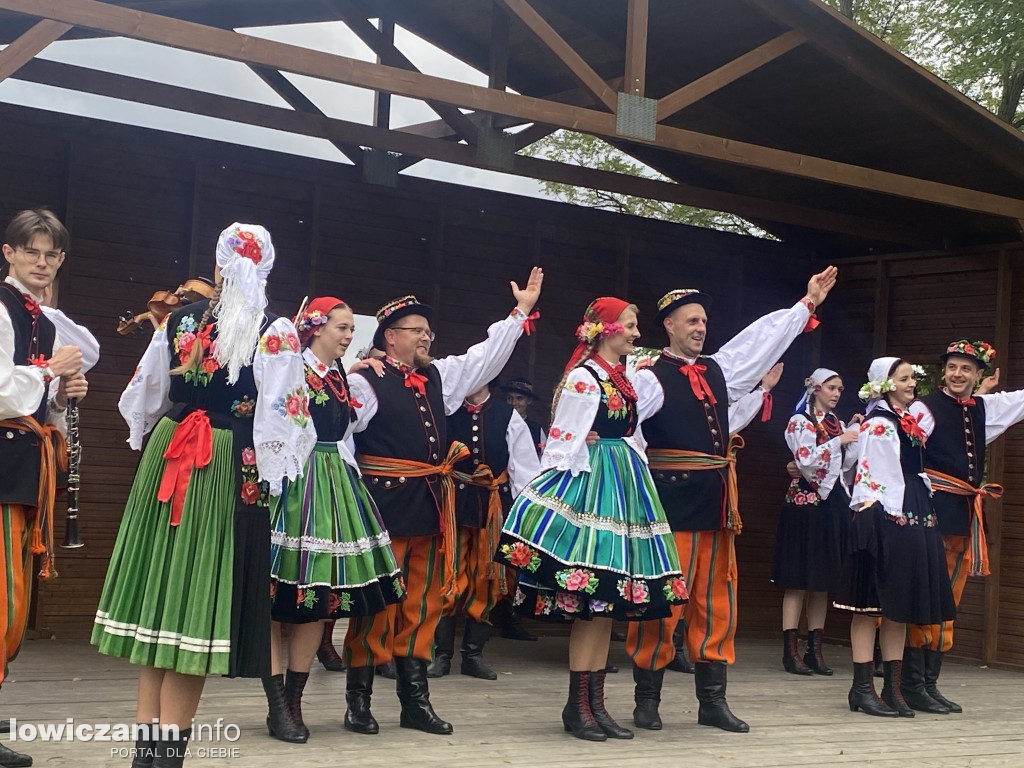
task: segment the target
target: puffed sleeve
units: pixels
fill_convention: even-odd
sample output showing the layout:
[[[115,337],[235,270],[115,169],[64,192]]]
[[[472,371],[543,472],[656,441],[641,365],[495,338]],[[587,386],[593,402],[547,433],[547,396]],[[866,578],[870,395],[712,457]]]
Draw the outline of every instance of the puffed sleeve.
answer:
[[[527,484],[540,473],[540,464],[529,428],[524,420],[517,412],[513,411],[506,432],[506,441],[509,452],[508,470],[512,496],[517,496]]]
[[[792,453],[796,464],[804,478],[815,487],[822,498],[827,498],[839,477],[842,471],[843,453],[838,436],[820,445],[817,444],[817,430],[811,421],[800,414],[796,414],[789,421],[785,434],[787,445]]]
[[[763,411],[766,393],[761,386],[729,405],[729,427],[731,433],[738,433],[748,426],[755,417]]]
[[[44,305],[42,309],[44,315],[54,323],[57,333],[57,342],[54,346],[54,351],[64,345],[78,346],[82,355],[81,373],[86,373],[97,364],[100,354],[100,345],[92,333],[85,327],[74,322],[61,311]]]
[[[261,338],[253,359],[253,371],[259,394],[254,415],[253,430],[257,463],[260,479],[269,483],[271,495],[280,495],[283,478],[293,481],[302,474],[303,466],[316,442],[315,428],[308,409],[308,397],[298,336],[293,324],[287,318],[278,318],[268,328]],[[277,335],[281,344],[267,345],[266,340]]]
[[[548,433],[548,438],[541,460],[541,471],[549,469],[569,470],[574,476],[583,471],[589,471],[589,452],[586,442],[586,438],[594,423],[601,400],[600,390],[594,377],[589,371],[580,367],[572,370],[564,383]]]
[[[472,346],[463,355],[455,355],[435,360],[431,363],[440,372],[446,415],[451,415],[459,409],[467,396],[489,382],[500,373],[508,361],[523,331],[523,324],[527,318],[518,308],[514,308],[509,316],[489,326],[486,339]]]
[[[880,503],[888,515],[902,517],[905,486],[900,461],[900,445],[896,427],[886,418],[880,416],[866,419],[861,425],[858,442],[859,459],[852,489],[851,508],[858,509],[865,504]]]
[[[13,361],[14,353],[14,329],[5,306],[0,305],[0,419],[14,418],[35,412],[47,391],[43,370],[33,365],[15,365]]]
[[[986,425],[986,443],[990,443],[1001,435],[1010,427],[1024,420],[1024,390],[1009,391],[975,396],[983,401],[985,407]]]
[[[171,357],[167,339],[166,324],[162,324],[154,331],[151,341],[120,398],[118,407],[130,430],[127,442],[135,450],[141,450],[143,438],[172,405],[169,398]]]
[[[654,373],[648,368],[644,368],[637,371],[634,375],[631,382],[637,395],[637,417],[639,423],[652,417],[659,412],[665,401],[664,391],[660,382]]]

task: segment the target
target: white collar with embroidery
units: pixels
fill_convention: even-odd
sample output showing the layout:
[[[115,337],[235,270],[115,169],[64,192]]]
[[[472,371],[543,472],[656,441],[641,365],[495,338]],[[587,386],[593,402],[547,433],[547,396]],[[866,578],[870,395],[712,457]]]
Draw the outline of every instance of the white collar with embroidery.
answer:
[[[12,285],[22,293],[31,297],[39,304],[42,305],[43,301],[43,297],[30,290],[16,279],[10,275],[5,278],[5,282],[6,282]]]
[[[317,356],[313,353],[308,346],[303,351],[303,359],[310,368],[322,378],[326,377],[331,370],[338,371],[337,361],[332,361],[332,365],[328,366],[321,362]]]
[[[583,363],[596,372],[600,380],[604,381],[609,378],[607,371],[603,368],[593,358],[589,358]]]

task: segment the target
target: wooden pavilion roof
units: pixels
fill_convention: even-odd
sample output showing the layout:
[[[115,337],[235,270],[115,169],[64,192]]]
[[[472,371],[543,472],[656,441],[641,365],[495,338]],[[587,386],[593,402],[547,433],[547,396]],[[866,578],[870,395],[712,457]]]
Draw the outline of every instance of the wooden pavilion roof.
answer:
[[[823,255],[950,248],[1021,240],[1024,217],[1024,136],[817,0],[305,0],[301,3],[267,0],[0,0],[0,41],[12,44],[0,54],[0,80],[11,77],[327,138],[363,168],[366,179],[394,184],[394,174],[424,157],[727,211],[743,216],[790,243],[811,247]],[[57,38],[120,35],[246,62],[295,108],[283,109],[31,58]],[[646,180],[512,154],[558,127],[599,135],[667,176],[671,182]],[[237,28],[343,20],[379,55],[377,64],[235,33]],[[374,126],[328,118],[280,73],[291,72],[377,90]],[[422,74],[392,44],[396,23],[489,75],[489,89]],[[412,126],[390,126],[389,94],[422,99],[434,108],[440,119]]]

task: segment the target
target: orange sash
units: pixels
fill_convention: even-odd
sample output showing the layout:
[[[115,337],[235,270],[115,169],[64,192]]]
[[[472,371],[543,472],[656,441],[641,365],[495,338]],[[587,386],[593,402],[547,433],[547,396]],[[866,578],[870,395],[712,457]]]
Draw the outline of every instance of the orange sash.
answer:
[[[507,468],[497,477],[493,477],[493,471],[485,464],[480,464],[472,474],[455,471],[453,476],[458,482],[489,490],[488,509],[485,529],[487,536],[487,546],[485,551],[478,553],[481,558],[486,558],[487,563],[478,563],[477,573],[486,571],[488,579],[499,581],[501,594],[508,594],[506,569],[494,562],[493,555],[497,548],[504,520],[504,513],[500,496],[500,487],[508,482],[509,477]]]
[[[973,497],[971,521],[971,563],[970,576],[990,575],[987,543],[983,522],[983,500],[985,496],[998,499],[1003,495],[1004,490],[1002,486],[994,483],[986,483],[976,488],[964,481],[933,469],[926,469],[925,474],[931,479],[933,490],[959,496]]]

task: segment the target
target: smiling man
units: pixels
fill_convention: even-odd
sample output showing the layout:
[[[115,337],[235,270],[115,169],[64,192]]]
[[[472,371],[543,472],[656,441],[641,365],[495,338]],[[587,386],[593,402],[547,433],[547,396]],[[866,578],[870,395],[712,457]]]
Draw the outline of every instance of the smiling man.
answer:
[[[944,386],[923,397],[920,402],[927,406],[935,420],[934,431],[928,439],[923,461],[934,491],[932,500],[945,548],[954,601],[959,606],[968,575],[988,575],[988,561],[982,514],[982,499],[994,489],[983,483],[987,445],[1024,418],[1024,390],[1003,393],[981,394],[998,384],[998,372],[981,382],[997,353],[986,342],[961,339],[950,343],[942,355]],[[953,621],[935,625],[908,627],[908,644],[904,655],[902,689],[909,707],[920,711],[943,714],[963,711],[959,705],[943,696],[937,687],[943,656],[953,645]]]
[[[732,714],[726,702],[726,667],[734,661],[737,578],[733,541],[741,526],[735,504],[735,451],[730,444],[729,404],[743,399],[802,331],[814,326],[808,321],[836,282],[837,269],[830,267],[810,280],[806,296],[789,309],[776,311],[757,320],[712,355],[703,355],[711,297],[695,289],[672,290],[659,301],[656,323],[664,326],[670,342],[654,365],[638,372],[634,381],[652,475],[674,536],[690,595],[688,604],[674,608],[669,619],[630,623],[626,646],[634,661],[635,699],[634,721],[637,727],[657,730],[662,728],[658,707],[665,668],[674,657],[673,631],[681,617],[686,620],[688,649],[695,666],[696,695],[699,701],[698,723],[735,732],[748,732],[749,725]]]

